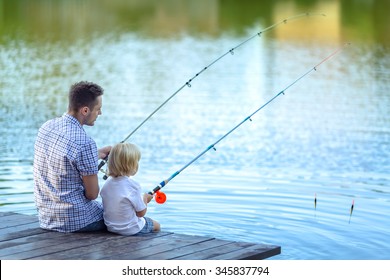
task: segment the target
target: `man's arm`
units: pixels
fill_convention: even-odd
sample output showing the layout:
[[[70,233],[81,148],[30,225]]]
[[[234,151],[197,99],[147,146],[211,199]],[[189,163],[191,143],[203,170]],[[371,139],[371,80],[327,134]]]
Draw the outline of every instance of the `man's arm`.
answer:
[[[99,193],[99,189],[98,178],[97,174],[92,175],[84,176],[82,178],[84,187],[85,189],[85,194],[86,198],[90,200],[94,200],[98,197]]]

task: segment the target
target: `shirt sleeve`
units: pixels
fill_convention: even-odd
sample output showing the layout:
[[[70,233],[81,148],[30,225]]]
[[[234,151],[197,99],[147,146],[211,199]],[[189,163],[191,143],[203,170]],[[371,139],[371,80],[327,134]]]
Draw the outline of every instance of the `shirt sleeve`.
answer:
[[[138,212],[144,210],[146,207],[145,203],[144,203],[140,188],[138,188],[137,191],[133,192],[130,196],[129,199],[133,205],[134,209]]]
[[[98,152],[96,144],[92,139],[89,139],[91,140],[81,147],[78,158],[78,169],[81,175],[84,176],[93,175],[98,173]]]

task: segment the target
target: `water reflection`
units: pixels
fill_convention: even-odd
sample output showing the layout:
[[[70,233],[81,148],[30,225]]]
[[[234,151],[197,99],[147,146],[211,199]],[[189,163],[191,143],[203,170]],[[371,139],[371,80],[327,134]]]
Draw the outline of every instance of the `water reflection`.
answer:
[[[293,32],[285,33],[281,30],[277,36],[293,40],[300,40],[313,36],[318,39],[366,42],[388,45],[390,40],[390,20],[387,15],[390,8],[390,1],[382,0],[359,1],[351,0],[342,1],[334,0],[295,0],[259,1],[243,0],[239,2],[222,0],[184,1],[176,0],[164,1],[114,0],[48,1],[0,0],[0,29],[1,39],[3,43],[12,38],[24,38],[24,40],[68,40],[73,41],[77,38],[89,38],[93,36],[111,33],[135,32],[150,37],[179,36],[184,33],[203,35],[217,35],[227,31],[241,34],[247,31],[248,27],[258,24],[267,26],[286,17],[304,12],[318,12],[327,14],[330,20],[310,24],[310,29],[304,23],[298,24]],[[320,34],[314,30],[321,30]]]

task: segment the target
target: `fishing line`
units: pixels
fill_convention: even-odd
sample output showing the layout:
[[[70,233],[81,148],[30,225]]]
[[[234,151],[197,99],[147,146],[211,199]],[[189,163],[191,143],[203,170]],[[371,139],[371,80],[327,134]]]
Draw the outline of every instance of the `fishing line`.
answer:
[[[349,218],[349,222],[348,222],[350,225],[352,215],[353,213],[355,202],[354,198],[352,201],[352,203],[350,209]],[[314,204],[315,218],[316,216],[317,200],[317,195],[315,192],[314,200]],[[335,195],[341,195],[336,193],[331,194],[333,193],[328,193],[326,194]]]
[[[149,194],[156,194],[156,199],[155,197],[156,202],[160,203],[164,203],[166,199],[166,195],[159,191],[171,180],[181,173],[185,169],[196,161],[211,149],[216,150],[215,146],[221,141],[229,135],[244,123],[249,120],[252,121],[251,117],[261,110],[273,101],[278,97],[285,94],[285,91],[294,85],[313,71],[316,71],[318,67],[341,51],[350,43],[348,43],[343,46],[339,48],[326,57],[313,67],[295,80],[290,84],[278,93],[263,105],[257,109],[225,134],[221,137],[215,142],[209,146],[202,152],[189,162],[180,169],[174,173],[167,179],[163,181],[152,190]]]
[[[131,132],[120,142],[123,143],[125,142],[140,128],[157,112],[165,105],[174,97],[185,87],[191,87],[191,84],[196,78],[213,65],[229,54],[234,55],[234,51],[253,39],[261,36],[261,34],[271,30],[282,24],[286,24],[291,21],[299,19],[304,17],[317,16],[326,16],[325,14],[317,13],[303,13],[285,19],[272,25],[253,35],[236,46],[230,49],[225,53],[220,56],[202,69],[186,82],[170,96],[163,102],[152,112],[148,116]],[[106,163],[108,159],[108,156],[100,162],[98,166],[99,171]],[[104,178],[107,179],[106,175]]]

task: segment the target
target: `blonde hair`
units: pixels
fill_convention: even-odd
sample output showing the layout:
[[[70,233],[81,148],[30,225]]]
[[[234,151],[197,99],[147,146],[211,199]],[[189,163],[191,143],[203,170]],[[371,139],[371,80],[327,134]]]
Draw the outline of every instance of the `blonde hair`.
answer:
[[[141,153],[139,149],[136,145],[129,143],[119,143],[114,145],[111,150],[109,155],[108,164],[108,175],[113,177],[124,176],[128,176],[135,175],[138,170],[138,163],[141,157]]]

